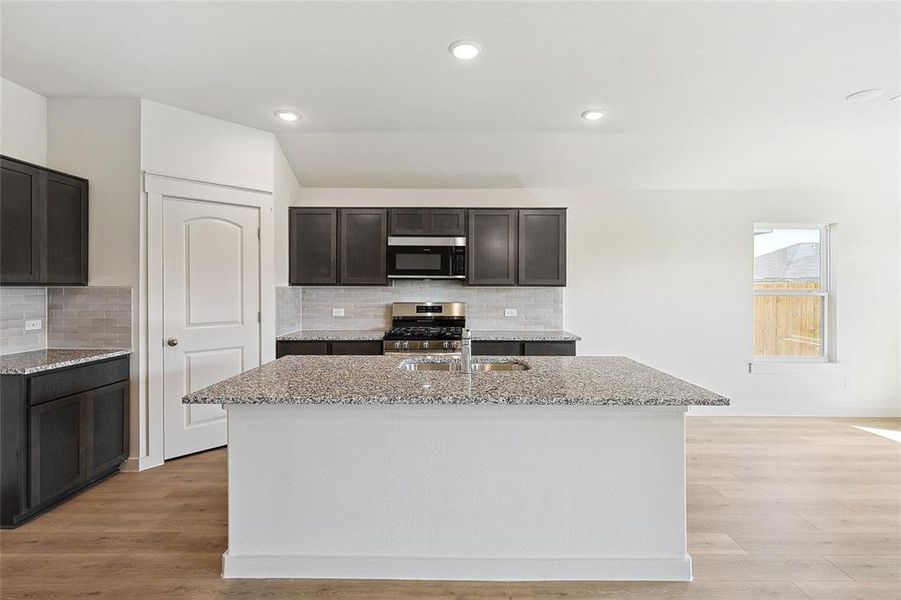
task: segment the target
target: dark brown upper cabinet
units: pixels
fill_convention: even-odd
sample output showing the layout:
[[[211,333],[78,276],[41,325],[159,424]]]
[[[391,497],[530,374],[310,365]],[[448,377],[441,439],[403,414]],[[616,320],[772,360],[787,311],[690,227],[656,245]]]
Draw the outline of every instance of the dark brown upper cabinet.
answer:
[[[0,157],[0,284],[42,284],[88,285],[88,180],[44,168],[6,157]]]
[[[387,285],[387,231],[388,211],[384,209],[339,209],[339,238],[340,242],[339,261],[339,282],[343,285]]]
[[[390,235],[422,235],[445,236],[466,236],[466,209],[425,208],[398,208],[389,210],[390,225],[389,227]]]
[[[0,230],[0,283],[39,283],[41,279],[41,252],[42,226],[40,194],[40,170],[36,167],[3,158],[0,162]]]
[[[387,285],[387,247],[388,213],[387,209],[355,208],[342,209],[332,208],[303,208],[291,207],[289,211],[289,284],[294,285]]]
[[[289,284],[294,285],[334,285],[338,283],[338,210],[334,208],[289,208]]]
[[[517,285],[517,248],[518,210],[470,209],[469,214],[469,221],[467,245],[467,281],[468,285],[508,286]]]
[[[566,209],[520,209],[518,227],[518,284],[525,286],[566,286]]]

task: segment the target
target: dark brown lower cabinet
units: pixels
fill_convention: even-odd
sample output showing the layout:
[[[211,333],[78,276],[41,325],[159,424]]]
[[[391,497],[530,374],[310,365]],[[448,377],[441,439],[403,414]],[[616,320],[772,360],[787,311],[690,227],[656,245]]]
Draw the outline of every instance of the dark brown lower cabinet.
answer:
[[[336,355],[380,355],[383,353],[382,342],[378,341],[331,341],[331,354]]]
[[[576,356],[576,341],[513,341],[473,341],[472,346],[473,355],[490,356]],[[276,341],[276,358],[292,355],[383,355],[382,342],[373,340],[359,341]]]
[[[87,406],[89,393],[83,393],[47,402],[31,407],[29,416],[30,426],[29,441],[30,451],[29,469],[30,507],[37,507],[65,494],[69,490],[86,480],[88,468],[87,454],[89,450],[87,440]]]
[[[382,342],[378,340],[350,341],[276,341],[276,358],[291,355],[382,355]]]
[[[473,341],[473,354],[487,356],[576,356],[576,341]]]
[[[128,357],[29,375],[0,375],[3,398],[0,408],[2,432],[0,446],[0,527],[14,527],[77,491],[117,471],[128,455],[129,417]],[[59,397],[32,394],[33,381],[72,393]],[[97,373],[105,373],[105,379]]]

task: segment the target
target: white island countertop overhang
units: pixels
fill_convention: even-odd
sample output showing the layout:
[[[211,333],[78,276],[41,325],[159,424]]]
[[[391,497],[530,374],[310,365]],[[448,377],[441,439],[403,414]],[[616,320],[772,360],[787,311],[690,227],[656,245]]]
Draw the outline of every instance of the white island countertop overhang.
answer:
[[[689,405],[728,405],[722,396],[623,357],[477,357],[479,361],[515,360],[531,367],[526,371],[465,374],[457,372],[410,372],[397,368],[402,359],[388,356],[288,356],[189,395],[185,403],[224,404],[228,410],[229,547],[223,558],[223,575],[232,579],[262,577],[465,580],[690,580],[692,563],[686,549],[685,412]]]

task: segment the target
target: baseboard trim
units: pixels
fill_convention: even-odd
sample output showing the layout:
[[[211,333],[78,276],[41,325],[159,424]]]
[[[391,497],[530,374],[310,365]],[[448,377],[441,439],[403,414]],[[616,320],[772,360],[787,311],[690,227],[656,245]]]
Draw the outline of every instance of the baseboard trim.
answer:
[[[164,463],[161,461],[155,460],[148,456],[141,457],[128,457],[121,467],[121,472],[137,472],[160,466]]]
[[[784,418],[788,417],[811,418],[893,418],[901,416],[901,407],[887,407],[883,406],[871,407],[797,407],[771,406],[747,407],[733,405],[726,407],[708,407],[704,406],[690,407],[686,416],[747,417],[773,417]]]
[[[691,581],[691,556],[678,559],[640,558],[575,558],[561,559],[394,557],[358,557],[271,555],[232,555],[227,551],[223,556],[223,578],[365,579],[379,579],[469,581]]]

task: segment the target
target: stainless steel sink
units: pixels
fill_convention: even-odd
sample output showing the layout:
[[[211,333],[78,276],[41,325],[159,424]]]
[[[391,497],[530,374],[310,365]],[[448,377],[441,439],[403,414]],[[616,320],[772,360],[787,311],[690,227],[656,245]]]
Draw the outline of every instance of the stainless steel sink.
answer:
[[[407,360],[400,363],[399,368],[406,371],[462,371],[460,362],[418,362]]]
[[[427,362],[408,359],[401,362],[399,368],[406,371],[429,371],[462,372],[462,365],[461,361],[439,361]],[[505,372],[524,371],[530,368],[527,364],[521,362],[513,361],[478,362],[473,360],[472,367],[472,372]]]
[[[527,370],[531,367],[523,363],[509,361],[511,362],[496,362],[474,363],[472,365],[473,371],[484,372],[504,371],[508,372],[515,371],[522,371]]]

